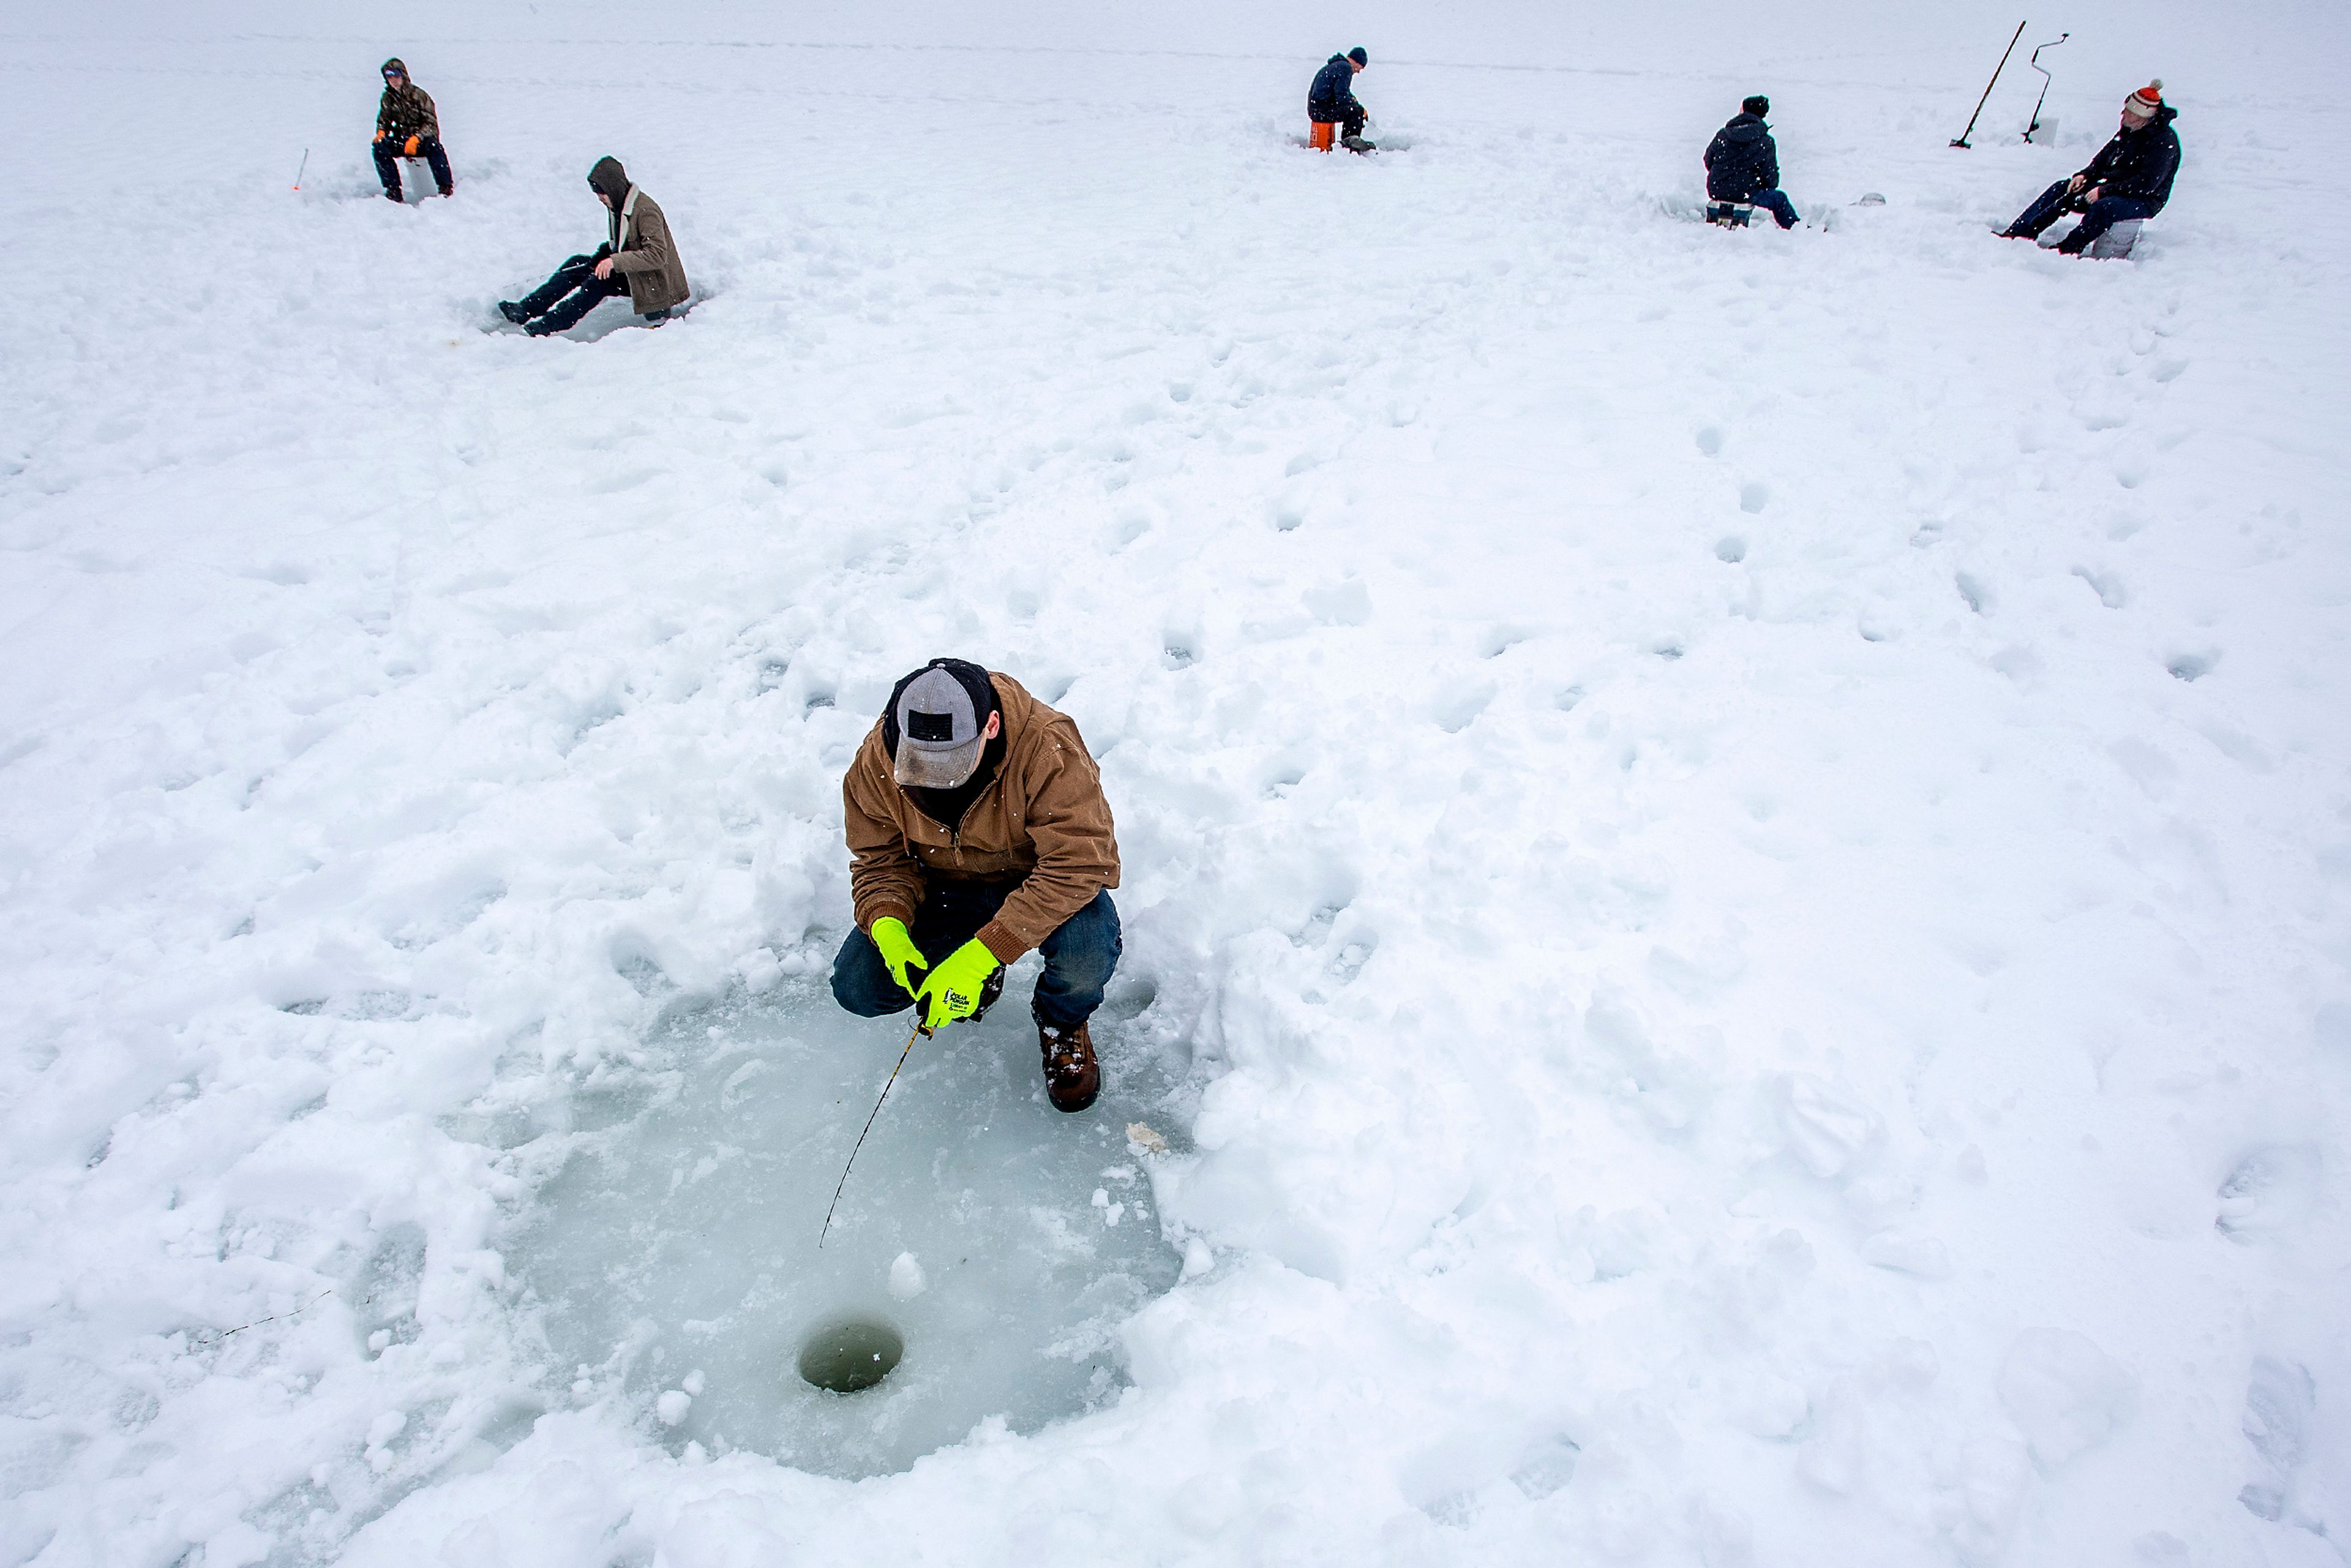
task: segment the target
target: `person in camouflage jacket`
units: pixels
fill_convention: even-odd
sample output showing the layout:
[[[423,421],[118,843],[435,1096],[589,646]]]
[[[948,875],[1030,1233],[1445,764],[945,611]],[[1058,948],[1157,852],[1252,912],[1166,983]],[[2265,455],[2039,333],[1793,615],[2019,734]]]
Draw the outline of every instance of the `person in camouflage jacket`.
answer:
[[[397,160],[403,157],[423,157],[434,175],[440,196],[451,196],[455,186],[447,157],[440,141],[436,110],[431,96],[411,80],[402,59],[393,57],[383,63],[381,72],[385,84],[380,105],[373,145],[373,159],[387,198],[398,203],[404,200]]]

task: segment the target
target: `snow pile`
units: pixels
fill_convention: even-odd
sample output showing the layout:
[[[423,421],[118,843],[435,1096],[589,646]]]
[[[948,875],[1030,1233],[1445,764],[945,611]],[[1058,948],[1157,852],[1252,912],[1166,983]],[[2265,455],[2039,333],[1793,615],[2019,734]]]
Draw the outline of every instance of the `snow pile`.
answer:
[[[2038,78],[2003,81],[1968,153],[1949,150],[2009,28],[1938,14],[1372,6],[1342,33],[1259,7],[614,11],[422,3],[402,23],[248,0],[197,16],[123,0],[8,38],[0,214],[27,259],[0,334],[0,1563],[728,1564],[767,1562],[2327,1563],[2351,1528],[2351,1361],[2340,1335],[2351,1024],[2343,424],[2349,225],[2319,159],[2350,50],[2341,7],[2098,4],[2055,57],[2060,146],[2018,141]],[[1081,725],[1119,816],[1127,958],[1102,1029],[1112,1091],[1083,1118],[1046,1112],[1019,1005],[909,1064],[818,1258],[807,1239],[904,1031],[831,1011],[821,984],[848,915],[837,781],[896,674],[941,652],[1005,668]],[[2090,153],[2123,90],[2158,73],[2183,110],[2180,193],[2126,265],[2075,264],[1986,234]],[[581,176],[619,153],[668,213],[702,299],[657,331],[609,307],[567,342],[496,332],[494,308],[602,232]],[[1802,231],[1724,234],[1687,222],[1705,139],[1750,90],[1769,91]],[[398,51],[440,103],[458,196],[396,209],[364,162],[376,61]],[[1384,158],[1322,158],[1294,147],[1312,66],[1360,41]],[[803,1394],[790,1369],[826,1313],[894,1324],[905,1361],[863,1394]]]

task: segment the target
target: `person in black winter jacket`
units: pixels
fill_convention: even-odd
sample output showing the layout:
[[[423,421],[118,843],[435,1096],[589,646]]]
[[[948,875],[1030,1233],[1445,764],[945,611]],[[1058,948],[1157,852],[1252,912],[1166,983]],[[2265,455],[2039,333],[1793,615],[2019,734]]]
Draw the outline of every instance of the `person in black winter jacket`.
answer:
[[[2050,186],[2001,234],[2004,238],[2036,238],[2067,211],[2081,211],[2084,221],[2055,247],[2062,253],[2078,256],[2117,222],[2155,216],[2168,202],[2182,154],[2172,123],[2178,110],[2162,101],[2160,78],[2126,99],[2118,131],[2084,170]]]
[[[1760,94],[1744,99],[1741,111],[1716,133],[1703,155],[1708,198],[1718,202],[1751,203],[1771,211],[1782,229],[1792,228],[1800,220],[1789,198],[1778,188],[1780,176],[1775,142],[1763,118],[1769,111],[1769,99]]]
[[[1350,144],[1361,140],[1367,111],[1352,93],[1353,77],[1368,67],[1367,51],[1360,46],[1343,54],[1334,54],[1318,72],[1311,86],[1307,104],[1311,122],[1318,126],[1340,125]],[[1327,151],[1327,132],[1315,144]]]

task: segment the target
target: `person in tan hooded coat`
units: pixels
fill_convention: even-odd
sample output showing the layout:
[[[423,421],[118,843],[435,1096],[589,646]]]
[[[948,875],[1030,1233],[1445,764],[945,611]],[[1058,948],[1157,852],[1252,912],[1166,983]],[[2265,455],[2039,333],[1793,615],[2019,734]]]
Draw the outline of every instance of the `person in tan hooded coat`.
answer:
[[[607,155],[593,165],[587,181],[609,213],[609,239],[591,255],[571,256],[539,288],[518,301],[501,301],[500,312],[535,337],[568,330],[601,301],[627,294],[635,311],[651,321],[663,319],[689,298],[690,287],[665,217],[658,204],[631,182],[619,161]]]
[[[1087,1026],[1123,948],[1111,890],[1120,880],[1115,829],[1096,768],[1073,721],[1030,695],[1015,679],[960,660],[939,659],[903,678],[843,779],[844,817],[855,927],[840,949],[831,979],[836,998],[846,1010],[870,1018],[921,1006],[926,1030],[982,1015],[1001,991],[1005,967],[1036,948],[1045,959],[1032,1001],[1050,1101],[1061,1111],[1083,1111],[1098,1094],[1101,1076]]]

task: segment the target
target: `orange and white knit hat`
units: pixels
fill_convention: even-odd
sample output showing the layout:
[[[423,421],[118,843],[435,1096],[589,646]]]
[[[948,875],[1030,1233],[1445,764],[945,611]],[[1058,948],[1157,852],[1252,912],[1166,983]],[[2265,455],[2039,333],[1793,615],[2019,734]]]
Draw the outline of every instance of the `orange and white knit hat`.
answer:
[[[2161,89],[2163,85],[2160,78],[2153,78],[2148,85],[2136,91],[2127,98],[2124,109],[2137,118],[2152,119],[2162,106]]]

